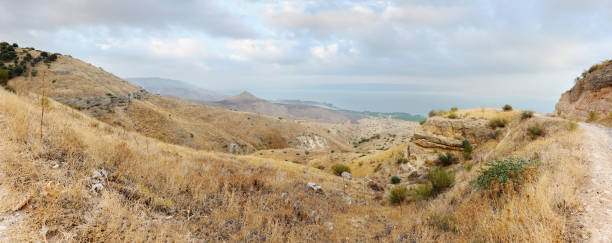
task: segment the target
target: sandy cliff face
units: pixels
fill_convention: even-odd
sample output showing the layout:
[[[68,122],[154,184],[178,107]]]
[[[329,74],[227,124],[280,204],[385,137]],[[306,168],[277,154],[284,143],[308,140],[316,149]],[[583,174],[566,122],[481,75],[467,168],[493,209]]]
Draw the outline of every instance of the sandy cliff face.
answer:
[[[591,113],[599,117],[608,116],[612,111],[612,61],[608,61],[594,66],[584,74],[582,78],[578,79],[574,87],[562,95],[555,108],[555,113],[564,116],[584,119],[588,119]]]

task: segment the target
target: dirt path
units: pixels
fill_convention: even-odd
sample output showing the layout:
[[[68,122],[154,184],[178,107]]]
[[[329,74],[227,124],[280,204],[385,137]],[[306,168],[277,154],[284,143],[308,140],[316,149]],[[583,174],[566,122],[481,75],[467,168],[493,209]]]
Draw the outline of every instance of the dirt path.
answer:
[[[591,234],[589,242],[612,242],[612,129],[591,124],[581,123],[584,130],[586,139],[584,148],[589,156],[590,164],[590,168],[588,172],[589,185],[582,195],[585,203],[584,224],[587,231]]]

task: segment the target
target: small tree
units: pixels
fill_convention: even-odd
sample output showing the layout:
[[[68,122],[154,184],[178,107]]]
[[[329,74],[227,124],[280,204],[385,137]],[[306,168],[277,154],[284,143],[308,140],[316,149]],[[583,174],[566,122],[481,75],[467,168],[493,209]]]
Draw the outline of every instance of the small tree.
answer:
[[[401,182],[401,180],[398,176],[395,176],[391,177],[391,183],[393,184],[397,184]]]
[[[405,186],[401,185],[397,185],[399,186],[395,186],[391,189],[388,200],[392,203],[401,205],[400,206],[400,210],[403,215],[402,204],[406,199],[408,194],[408,190]]]

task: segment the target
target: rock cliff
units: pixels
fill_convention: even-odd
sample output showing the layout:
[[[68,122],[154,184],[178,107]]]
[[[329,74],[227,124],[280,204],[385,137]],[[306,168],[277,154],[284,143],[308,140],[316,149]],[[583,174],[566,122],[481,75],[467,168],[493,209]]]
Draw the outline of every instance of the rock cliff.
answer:
[[[573,118],[587,119],[597,117],[604,117],[609,115],[612,111],[612,61],[606,61],[602,63],[592,66],[589,70],[584,72],[581,77],[576,79],[576,83],[573,88],[563,94],[560,99],[555,108],[555,113],[562,116]]]

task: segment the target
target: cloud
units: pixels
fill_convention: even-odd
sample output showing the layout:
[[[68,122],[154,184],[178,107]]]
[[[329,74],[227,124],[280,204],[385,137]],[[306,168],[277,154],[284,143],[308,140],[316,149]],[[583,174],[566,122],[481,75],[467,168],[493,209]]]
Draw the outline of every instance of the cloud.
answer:
[[[610,58],[612,51],[612,34],[604,30],[612,29],[612,2],[603,0],[573,1],[569,0],[517,1],[477,0],[473,1],[381,0],[311,1],[289,0],[260,1],[248,0],[208,1],[202,0],[170,1],[120,1],[29,0],[25,1],[0,1],[0,8],[6,10],[0,16],[0,39],[55,52],[64,53],[93,63],[120,76],[159,76],[201,83],[209,88],[300,87],[306,84],[334,83],[351,86],[358,82],[385,85],[423,83],[430,85],[428,92],[457,93],[474,96],[491,95],[492,99],[516,93],[524,93],[552,100],[571,85],[573,77],[592,64]]]

